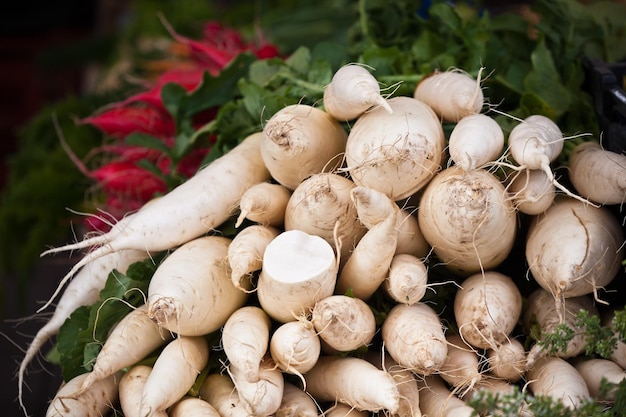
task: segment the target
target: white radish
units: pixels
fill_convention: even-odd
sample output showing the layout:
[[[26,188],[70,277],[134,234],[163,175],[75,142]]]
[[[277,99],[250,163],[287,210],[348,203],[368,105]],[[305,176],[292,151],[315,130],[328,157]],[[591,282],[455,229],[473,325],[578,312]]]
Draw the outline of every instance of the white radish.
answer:
[[[353,407],[346,404],[340,402],[336,402],[322,413],[322,417],[369,417],[370,413],[365,410],[359,410]]]
[[[430,246],[424,237],[420,229],[417,216],[413,214],[411,210],[405,208],[400,211],[399,217],[400,217],[397,234],[397,244],[395,254],[408,254],[420,258],[424,258],[429,254]]]
[[[239,203],[240,213],[234,226],[239,227],[245,218],[262,225],[277,227],[283,227],[286,207],[291,195],[291,190],[280,184],[268,182],[262,182],[254,185],[247,189],[242,195]]]
[[[428,282],[428,269],[423,260],[412,255],[408,254],[396,254],[393,258],[390,265],[388,275],[383,284],[383,288],[385,292],[390,298],[399,303],[409,304],[413,304],[420,301],[425,295]]]
[[[497,347],[487,350],[487,356],[488,370],[494,376],[513,383],[521,379],[524,375],[526,368],[526,352],[524,347],[519,340],[512,338],[507,338],[504,342],[500,343]]]
[[[46,413],[46,417],[100,417],[112,411],[119,401],[119,396],[118,385],[122,374],[120,372],[100,380],[94,384],[87,390],[81,390],[81,385],[88,374],[80,374],[61,386],[50,403]]]
[[[149,375],[152,371],[152,367],[147,365],[135,365],[122,375],[119,384],[119,399],[121,409],[125,417],[142,417],[140,413],[141,409],[141,398],[144,387]]]
[[[439,375],[434,374],[417,379],[417,383],[419,390],[421,411],[424,416],[431,417],[471,417],[475,415],[475,410],[449,390]]]
[[[341,294],[351,291],[353,295],[364,300],[369,299],[383,283],[388,275],[390,264],[396,252],[398,231],[397,227],[400,212],[399,208],[391,199],[381,192],[363,187],[357,187],[352,190],[351,195],[362,223],[368,227],[368,231],[363,236],[348,259],[343,266],[337,280],[335,292]],[[378,212],[380,204],[387,216],[370,216],[371,211]]]
[[[574,410],[584,402],[592,399],[584,379],[575,367],[562,358],[548,356],[539,359],[534,364],[526,373],[529,388],[535,396],[547,396],[556,401],[560,401],[567,407]]]
[[[597,290],[607,285],[616,277],[625,256],[625,250],[623,229],[617,219],[607,207],[594,207],[572,198],[559,197],[548,210],[537,216],[529,226],[526,240],[525,255],[532,276],[541,287],[552,293],[557,304],[565,297],[573,297],[593,293],[598,300]]]
[[[468,343],[477,348],[496,348],[501,343],[505,342],[517,324],[522,312],[522,295],[511,277],[495,271],[486,271],[488,272],[475,274],[463,280],[454,298],[454,315],[461,337]]]
[[[270,338],[270,353],[277,366],[285,373],[301,376],[310,370],[315,364],[320,356],[321,350],[321,343],[313,325],[310,321],[303,317],[297,320],[284,323],[278,326]]]
[[[608,391],[605,396],[600,394],[603,381],[607,383],[617,385],[626,379],[626,371],[619,365],[612,360],[599,358],[581,358],[580,360],[576,360],[573,364],[576,369],[581,375],[585,381],[589,390],[590,394],[593,398],[602,402],[611,404],[615,402],[617,393],[615,388]]]
[[[217,410],[205,400],[196,397],[186,396],[173,405],[168,411],[168,417],[221,417]]]
[[[281,404],[275,415],[277,417],[317,417],[319,413],[318,407],[313,398],[307,394],[304,390],[290,383],[286,382],[284,384],[283,396]]]
[[[327,113],[319,108],[304,104],[295,104],[284,107],[277,112],[268,120],[263,128],[263,134],[261,142],[261,153],[263,160],[273,179],[289,189],[293,190],[306,178],[313,174],[324,172],[332,172],[341,166],[347,138],[347,134],[341,124]]]
[[[336,351],[343,352],[353,351],[370,344],[376,332],[376,320],[374,314],[369,305],[359,298],[342,295],[333,295],[318,301],[313,308],[311,321],[323,342]]]
[[[96,358],[91,372],[84,382],[82,388],[86,389],[92,384],[101,379],[113,374],[142,360],[149,354],[172,339],[172,334],[162,328],[147,316],[147,306],[144,304],[128,313],[111,331]]]
[[[249,294],[235,287],[231,280],[231,272],[227,257],[230,238],[218,236],[205,236],[191,241],[176,249],[160,264],[149,283],[147,304],[149,316],[160,325],[171,331],[181,335],[192,336],[205,335],[219,329],[233,312],[244,304]]]
[[[231,314],[222,328],[222,347],[230,364],[241,370],[242,376],[249,382],[257,382],[260,377],[260,365],[269,348],[271,321],[268,315],[259,307],[252,305],[248,305],[240,308]]]
[[[619,333],[614,326],[615,312],[616,311],[613,307],[608,309],[604,310],[601,316],[601,322],[602,326],[606,327],[613,331],[613,336],[616,341],[616,345],[611,353],[608,358],[616,363],[623,368],[626,369],[626,342],[622,341]]]
[[[22,399],[24,378],[29,364],[35,356],[49,339],[56,335],[65,321],[78,307],[91,305],[99,299],[100,292],[104,287],[111,272],[115,269],[122,273],[126,273],[128,266],[144,259],[149,255],[144,251],[124,250],[106,255],[83,267],[69,283],[61,295],[52,315],[47,321],[44,326],[40,328],[28,347],[19,367],[18,374],[18,399],[25,414],[27,414],[25,406]]]
[[[388,103],[393,110],[392,115],[382,108],[377,108],[363,115],[357,119],[349,133],[345,151],[347,169],[355,183],[383,192],[396,201],[413,195],[427,184],[441,168],[446,143],[441,123],[431,108],[423,102],[410,97],[399,96],[389,99]]]
[[[480,113],[484,104],[484,97],[481,86],[481,74],[484,68],[480,68],[476,79],[466,72],[459,69],[455,69],[447,71],[437,71],[423,78],[417,85],[414,94],[415,98],[421,100],[433,108],[436,114],[442,118],[445,122],[457,122],[463,118],[475,114]]]
[[[167,344],[157,358],[142,390],[141,407],[140,413],[144,417],[159,416],[184,396],[193,385],[197,377],[208,362],[209,348],[206,338],[202,336],[180,336]]]
[[[269,316],[279,322],[286,322],[291,321],[302,315],[306,316],[310,314],[316,302],[332,294],[335,287],[338,268],[338,263],[331,245],[322,238],[299,230],[289,230],[280,234],[267,245],[263,258],[263,266],[257,284],[257,292],[259,303]]]
[[[494,399],[498,396],[508,396],[516,393],[519,388],[518,386],[503,379],[501,379],[487,373],[472,387],[472,389],[463,394],[460,398],[467,403],[471,403],[472,400],[478,400],[487,395],[491,395]],[[528,414],[525,414],[526,408],[526,404],[522,403],[517,411],[518,415],[532,417]]]
[[[448,347],[441,321],[436,312],[429,306],[421,301],[412,305],[398,304],[391,309],[381,327],[382,339],[389,354],[400,366],[420,375],[428,375],[439,371],[447,356]]]
[[[448,268],[457,274],[467,276],[480,271],[494,269],[504,261],[512,250],[516,235],[517,225],[516,212],[507,196],[504,186],[496,176],[484,169],[466,171],[456,166],[451,166],[438,174],[426,187],[420,200],[418,215],[420,229],[436,255]]]
[[[205,400],[215,408],[219,413],[221,417],[250,417],[239,397],[233,381],[228,375],[216,373],[213,373],[206,376],[199,389],[199,397]]]
[[[515,207],[522,213],[529,215],[536,215],[544,212],[551,206],[555,199],[556,195],[556,187],[543,170],[531,169],[524,169],[515,174],[508,187],[508,191]]]
[[[228,370],[236,389],[239,398],[244,408],[250,415],[258,417],[265,417],[274,415],[281,405],[284,391],[284,378],[282,373],[268,354],[261,363],[259,369],[257,380],[253,382],[249,381],[246,370],[238,368],[232,364],[229,365]]]
[[[473,347],[465,342],[461,336],[454,334],[448,334],[446,338],[448,345],[447,355],[439,371],[440,377],[453,387],[459,389],[463,392],[471,390],[482,378],[482,374],[480,371],[480,359],[477,350]]]
[[[460,119],[455,126],[450,134],[448,142],[448,151],[452,162],[456,165],[467,171],[485,167],[488,163],[496,161],[503,153],[505,140],[503,131],[499,124],[492,118],[484,114],[479,113],[468,115]]]
[[[586,295],[575,297],[565,298],[558,311],[553,299],[553,295],[540,287],[529,295],[526,308],[522,317],[525,328],[529,330],[536,326],[538,331],[538,342],[533,345],[527,355],[526,368],[532,367],[539,358],[548,354],[563,358],[572,358],[583,352],[586,346],[585,329],[578,326],[576,316],[581,309],[588,312],[590,316],[598,316],[598,311],[590,297]],[[560,349],[551,353],[541,342],[545,334],[553,333],[561,323],[574,329],[574,334],[564,349]]]
[[[297,229],[310,234],[320,236],[330,244],[336,252],[339,251],[341,264],[348,259],[352,251],[367,230],[359,220],[356,208],[351,198],[351,191],[356,185],[349,179],[339,174],[333,173],[319,173],[305,179],[293,192],[288,202],[285,213],[285,230]],[[336,239],[341,241],[339,249]]]
[[[126,249],[141,250],[148,253],[172,249],[217,228],[236,212],[242,193],[252,185],[270,180],[270,175],[261,157],[260,146],[262,133],[258,132],[247,137],[237,146],[202,169],[195,175],[162,197],[144,206],[132,216],[127,217],[116,224],[105,234],[86,239],[74,244],[70,244],[45,251],[42,255],[71,250],[96,247],[71,268],[61,281],[50,300],[42,309],[46,307],[57,294],[62,286],[83,266],[102,256]]]
[[[603,205],[623,204],[626,200],[626,155],[604,149],[597,141],[585,141],[575,147],[569,155],[568,164],[570,181],[580,195],[590,200]]]
[[[238,232],[233,238],[228,248],[228,260],[231,270],[231,278],[234,285],[241,290],[245,291],[253,285],[251,281],[241,283],[247,278],[251,278],[251,275],[262,268],[262,260],[264,252],[268,244],[280,233],[280,229],[270,226],[255,224],[247,227]]]
[[[337,356],[322,356],[311,370],[305,374],[307,391],[319,402],[336,401],[346,404],[357,409],[375,412],[385,410],[395,414],[399,410],[400,395],[393,377],[385,371],[379,369],[374,365],[361,358],[347,356],[343,357]]]
[[[339,68],[334,74],[329,85],[324,89],[323,102],[326,112],[339,121],[349,121],[355,119],[373,107],[380,106],[390,113],[393,111],[389,106],[381,93],[378,82],[368,69],[361,65],[357,64],[346,64]]]

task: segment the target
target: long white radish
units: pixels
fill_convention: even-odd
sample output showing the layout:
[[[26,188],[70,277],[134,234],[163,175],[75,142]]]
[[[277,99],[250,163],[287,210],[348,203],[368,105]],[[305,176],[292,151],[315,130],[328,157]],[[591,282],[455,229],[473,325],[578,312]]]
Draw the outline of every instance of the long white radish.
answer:
[[[476,415],[474,409],[449,390],[439,375],[434,374],[417,379],[417,383],[419,390],[421,411],[424,416],[433,417],[471,417]]]
[[[531,169],[524,169],[515,174],[508,187],[508,191],[515,207],[522,213],[529,215],[536,215],[544,212],[551,206],[555,199],[556,195],[556,188],[543,170]]]
[[[132,216],[125,218],[112,227],[108,233],[42,252],[42,256],[58,252],[96,247],[74,265],[61,281],[45,308],[57,294],[62,286],[83,266],[102,256],[125,249],[143,250],[148,253],[168,250],[177,247],[218,227],[236,212],[242,193],[252,185],[270,180],[270,175],[262,159],[260,149],[262,133],[258,132],[247,137],[237,146],[202,169],[195,175],[162,197],[144,206]]]
[[[609,390],[605,395],[601,395],[601,391],[603,380],[607,383],[617,385],[626,379],[626,371],[619,365],[610,359],[594,358],[581,358],[580,360],[576,360],[572,363],[576,369],[581,375],[585,381],[589,390],[590,394],[593,398],[602,402],[611,404],[615,402],[617,393],[615,388]]]
[[[168,417],[222,417],[215,408],[206,401],[200,398],[190,396],[186,396],[173,405],[168,411]]]
[[[310,370],[315,364],[320,356],[321,350],[321,343],[313,325],[308,319],[302,317],[297,320],[284,323],[278,326],[272,335],[270,341],[270,353],[277,366],[285,373],[301,376]]]
[[[436,114],[442,118],[445,122],[457,122],[463,118],[475,114],[480,113],[484,104],[484,97],[481,86],[481,74],[484,68],[480,68],[476,79],[466,72],[459,69],[454,69],[446,71],[437,71],[423,78],[417,85],[414,94],[415,98],[421,100],[433,108]]]
[[[359,410],[353,407],[346,404],[339,402],[337,402],[325,410],[321,415],[324,417],[370,417],[370,412],[363,410]]]
[[[249,382],[247,375],[248,372],[235,366],[231,363],[228,368],[229,373],[235,386],[238,396],[244,408],[250,415],[258,417],[265,417],[274,415],[281,405],[284,391],[284,378],[282,373],[268,354],[261,363],[259,369],[257,381]]]
[[[338,268],[338,263],[332,247],[323,238],[295,229],[283,232],[273,240],[266,248],[263,258],[263,266],[257,284],[257,294],[260,305],[270,317],[279,322],[286,322],[291,321],[303,315],[308,317],[317,301],[331,295],[334,291]]]
[[[84,381],[82,389],[86,389],[92,384],[101,379],[113,374],[142,360],[149,354],[172,339],[173,335],[161,327],[147,316],[147,308],[145,304],[128,313],[111,331],[96,358],[92,370]]]
[[[565,360],[558,357],[548,356],[539,359],[535,363],[526,373],[529,388],[535,396],[546,396],[550,397],[554,400],[562,402],[565,406],[572,409],[576,409],[582,402],[591,400],[590,394],[584,379],[574,366]]]
[[[297,229],[312,235],[320,236],[332,246],[335,251],[339,251],[341,265],[347,260],[355,246],[368,229],[358,220],[357,208],[351,198],[350,192],[356,185],[349,179],[342,175],[335,173],[319,173],[311,176],[303,181],[293,192],[289,200],[285,213],[285,230]],[[341,241],[340,248],[337,243],[336,238]]]
[[[260,377],[260,366],[269,348],[271,321],[268,315],[259,307],[252,305],[246,305],[233,312],[222,328],[222,347],[230,364],[240,370],[243,377],[249,382],[257,382]]]
[[[253,224],[239,231],[233,238],[228,248],[228,260],[231,270],[231,278],[234,285],[241,290],[245,291],[253,285],[251,281],[241,283],[252,276],[252,274],[262,268],[262,260],[264,252],[268,244],[280,233],[280,229],[275,227],[257,224]]]
[[[517,286],[511,277],[496,271],[486,271],[488,272],[475,274],[463,280],[454,298],[454,315],[460,334],[465,341],[476,348],[497,348],[498,344],[505,342],[517,324],[522,312],[522,296]]]
[[[487,357],[488,371],[494,376],[513,383],[521,379],[524,375],[526,368],[526,352],[524,347],[519,340],[513,338],[509,338],[494,348],[487,350]]]
[[[128,266],[135,262],[143,260],[148,256],[145,251],[129,250],[123,250],[102,257],[83,267],[69,283],[61,295],[52,315],[44,326],[40,328],[28,347],[19,367],[18,374],[18,399],[25,414],[27,414],[25,406],[22,399],[23,395],[23,384],[28,365],[48,340],[56,335],[67,318],[79,307],[93,304],[98,300],[100,292],[104,287],[109,274],[115,269],[122,273],[126,273]]]
[[[568,160],[569,178],[577,192],[582,196],[590,200],[603,205],[623,204],[626,200],[626,155],[610,151],[601,147],[600,143],[593,141],[585,141],[575,147],[571,152]]]
[[[141,398],[144,386],[153,367],[146,365],[135,365],[122,375],[119,384],[119,399],[121,409],[125,417],[142,417],[140,413],[141,409]]]
[[[144,417],[159,416],[171,406],[181,399],[193,385],[197,377],[208,362],[209,352],[208,342],[204,336],[180,336],[167,344],[157,358],[142,390],[141,407],[140,413]]]
[[[420,301],[425,295],[428,282],[428,269],[423,260],[412,255],[408,254],[395,254],[390,265],[388,275],[383,284],[383,288],[385,292],[390,298],[399,303],[409,304],[413,304]]]
[[[553,295],[539,287],[528,296],[527,305],[522,318],[525,328],[529,330],[538,325],[538,342],[533,345],[527,355],[526,368],[530,368],[539,358],[548,354],[564,358],[572,358],[583,352],[586,346],[585,329],[577,326],[576,314],[581,310],[587,311],[590,316],[598,316],[598,311],[589,295],[565,298],[561,304],[559,311],[553,300]],[[574,330],[574,334],[563,350],[558,348],[555,352],[550,352],[550,346],[546,347],[542,342],[545,335],[554,332],[559,324],[565,324]]]
[[[441,123],[431,108],[423,102],[410,97],[399,96],[389,99],[388,103],[394,111],[391,115],[384,108],[377,108],[363,115],[357,119],[349,133],[345,151],[347,169],[355,183],[383,192],[396,201],[413,195],[427,184],[441,168],[446,143]]]
[[[477,350],[466,342],[462,337],[456,334],[449,334],[445,337],[448,343],[448,350],[446,358],[441,367],[438,373],[440,377],[453,387],[460,390],[459,395],[462,396],[464,392],[470,391],[482,378],[482,373],[480,369],[480,358]]]
[[[165,328],[180,335],[192,336],[205,335],[219,329],[233,312],[244,304],[249,294],[235,287],[231,280],[231,272],[227,256],[230,239],[222,236],[205,236],[191,241],[179,247],[160,264],[149,283],[147,303],[149,317]]]
[[[365,410],[374,412],[386,410],[394,414],[398,412],[400,399],[398,389],[392,376],[364,359],[348,356],[344,357],[336,356],[322,356],[311,370],[305,374],[307,391],[319,402],[336,401],[346,404],[360,410]]]
[[[242,195],[239,203],[240,213],[235,224],[238,228],[245,218],[262,225],[277,227],[283,227],[284,223],[286,207],[292,191],[286,187],[280,184],[269,182],[262,182],[254,185],[247,189]]]
[[[88,374],[80,374],[61,386],[49,404],[45,417],[100,417],[112,411],[119,401],[118,386],[122,373],[120,372],[100,380],[94,384],[87,390],[81,390],[80,388],[84,380]]]
[[[349,352],[366,346],[371,343],[376,332],[376,320],[373,312],[366,302],[358,298],[339,294],[327,297],[318,301],[313,308],[311,321],[322,341],[335,350],[341,352]]]
[[[411,305],[397,304],[391,309],[381,327],[382,339],[389,354],[400,366],[420,375],[429,375],[439,371],[447,356],[448,346],[441,321],[436,312],[429,305],[419,302]]]
[[[359,217],[368,228],[368,230],[358,243],[354,250],[343,266],[337,280],[335,292],[341,294],[351,291],[354,296],[366,300],[370,298],[383,283],[388,275],[389,268],[397,249],[398,224],[400,211],[398,206],[387,196],[379,191],[362,187],[355,187],[350,194],[356,206]],[[388,216],[370,216],[371,211],[378,212],[380,204]],[[376,221],[371,221],[372,217]]]
[[[280,407],[275,413],[276,417],[317,417],[319,413],[318,407],[313,398],[307,394],[304,390],[290,383],[284,382],[283,396]]]
[[[465,171],[457,166],[451,166],[438,174],[426,187],[420,200],[418,215],[420,229],[436,255],[447,267],[457,274],[467,276],[480,271],[494,269],[504,261],[512,250],[516,235],[517,228],[516,211],[508,198],[504,186],[496,176],[484,169]]]
[[[239,398],[236,388],[232,380],[228,375],[216,373],[212,373],[207,376],[202,383],[199,389],[199,397],[210,403],[219,413],[221,417],[249,417],[249,414],[244,407],[242,402]]]
[[[503,153],[505,140],[503,131],[499,124],[491,117],[480,113],[468,115],[460,119],[455,126],[450,134],[448,142],[448,151],[452,162],[456,165],[467,171],[485,167],[488,163],[496,161]]]
[[[355,119],[360,116],[372,107],[380,106],[390,113],[394,112],[381,94],[380,87],[377,80],[364,66],[357,64],[346,64],[339,68],[334,74],[330,83],[324,88],[323,102],[325,111],[334,118],[340,121],[349,121]]]
[[[619,221],[607,207],[593,207],[578,200],[566,197],[559,197],[549,209],[535,218],[528,228],[525,250],[525,256],[532,276],[540,286],[553,294],[556,304],[560,303],[563,297],[573,297],[593,293],[595,298],[599,299],[597,292],[612,281],[619,271],[621,263],[625,256],[624,233]]]
[[[303,104],[295,104],[284,107],[274,114],[264,125],[261,143],[261,153],[263,160],[273,179],[293,191],[303,180],[313,174],[334,171],[342,165],[342,158],[348,135],[340,123],[323,110],[314,106]]]

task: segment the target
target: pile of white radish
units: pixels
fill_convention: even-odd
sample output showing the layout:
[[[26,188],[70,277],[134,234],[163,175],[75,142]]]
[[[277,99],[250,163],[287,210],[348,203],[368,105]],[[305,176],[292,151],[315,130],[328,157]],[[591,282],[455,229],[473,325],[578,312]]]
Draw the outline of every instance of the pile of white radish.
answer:
[[[144,304],[130,312],[109,334],[91,370],[64,384],[50,403],[49,416],[102,416],[115,410],[123,416],[310,417],[385,414],[402,417],[472,416],[469,399],[480,391],[507,392],[524,388],[532,395],[549,396],[573,409],[589,398],[611,403],[615,392],[599,399],[599,368],[616,384],[626,377],[624,353],[598,363],[584,353],[585,338],[578,333],[565,350],[553,354],[542,347],[541,337],[560,323],[576,324],[571,318],[583,308],[595,316],[605,309],[606,290],[620,273],[620,265],[626,255],[623,228],[612,209],[624,202],[626,166],[622,155],[604,155],[603,163],[590,160],[603,150],[589,143],[574,151],[571,163],[573,189],[558,183],[550,165],[560,154],[565,139],[553,120],[533,114],[507,133],[487,114],[480,77],[458,70],[434,73],[418,84],[414,96],[383,97],[377,80],[366,67],[350,63],[336,72],[320,106],[289,105],[265,121],[263,128],[177,188],[116,224],[107,234],[45,251],[45,255],[68,250],[91,249],[65,276],[45,309],[71,278],[56,308],[63,321],[77,307],[95,302],[93,294],[104,286],[102,271],[124,270],[129,263],[168,250],[150,281]],[[55,316],[35,339],[19,370],[20,400],[27,366],[41,347],[40,339],[52,338],[60,326]],[[220,234],[219,227],[231,218],[237,233],[230,237]],[[506,268],[512,256],[526,263],[525,268]],[[208,365],[215,354],[221,357],[218,367]],[[446,138],[444,126],[453,127]]]

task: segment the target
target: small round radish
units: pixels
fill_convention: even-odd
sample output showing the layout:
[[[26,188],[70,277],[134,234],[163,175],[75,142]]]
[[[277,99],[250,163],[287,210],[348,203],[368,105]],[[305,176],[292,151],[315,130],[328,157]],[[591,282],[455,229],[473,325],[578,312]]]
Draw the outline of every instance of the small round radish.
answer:
[[[255,224],[247,227],[238,232],[233,238],[228,248],[228,260],[231,270],[231,278],[234,285],[241,290],[244,291],[252,286],[252,281],[242,282],[251,277],[252,273],[261,269],[263,254],[268,244],[280,233],[280,229],[270,226]]]
[[[508,276],[495,271],[486,271],[488,272],[475,274],[463,280],[454,298],[454,316],[462,338],[471,345],[477,348],[497,348],[498,344],[504,343],[515,327],[521,315],[522,309],[522,295],[513,280]]]
[[[487,350],[488,369],[494,376],[505,380],[509,382],[516,382],[522,378],[526,369],[526,352],[524,346],[517,339],[509,338],[496,347]]]
[[[509,185],[508,190],[514,205],[520,212],[529,215],[536,215],[544,212],[551,206],[555,199],[556,193],[556,187],[543,170],[531,169],[523,169],[515,175]]]
[[[152,369],[152,367],[145,365],[135,365],[125,372],[121,378],[119,384],[119,396],[120,406],[125,417],[143,417],[140,413],[141,407],[141,397],[145,384]]]
[[[326,112],[339,121],[349,121],[357,118],[372,107],[379,106],[391,113],[392,111],[384,98],[381,94],[380,87],[376,79],[364,66],[356,64],[346,64],[338,69],[334,74],[329,85],[324,89],[323,101]]]
[[[239,227],[245,219],[267,226],[279,227],[283,227],[286,207],[291,195],[291,190],[279,184],[267,182],[263,182],[252,186],[245,191],[242,195],[239,203],[240,213],[234,226]]]
[[[592,397],[603,402],[611,404],[615,402],[616,398],[616,389],[611,389],[605,396],[601,396],[601,388],[603,380],[611,384],[619,384],[626,379],[626,371],[619,365],[612,360],[599,358],[592,358],[588,359],[581,359],[574,362],[574,366],[581,375],[585,381]]]
[[[481,86],[481,75],[483,68],[481,68],[476,79],[466,72],[456,69],[445,71],[437,71],[423,78],[417,85],[414,94],[415,98],[421,100],[433,108],[436,114],[442,118],[445,122],[457,122],[467,116],[479,113],[484,105],[484,97]]]
[[[347,169],[355,183],[383,192],[396,201],[409,197],[425,186],[441,168],[446,143],[441,123],[431,108],[422,102],[410,97],[399,96],[387,100],[393,111],[392,115],[382,108],[377,108],[359,117],[352,127],[348,136],[345,152]]]
[[[294,320],[298,317],[309,315],[317,301],[333,294],[337,277],[338,263],[332,247],[323,238],[298,230],[290,230],[281,233],[267,245],[263,258],[263,266],[257,284],[257,293],[260,304],[270,317],[279,322],[286,322]]]
[[[341,124],[324,111],[313,106],[302,104],[294,104],[282,108],[269,119],[263,129],[263,135],[261,143],[261,153],[263,160],[273,179],[287,188],[293,190],[306,178],[313,174],[333,171],[341,166],[343,153],[345,149],[347,134]]]
[[[574,366],[561,358],[555,357],[545,357],[540,359],[527,371],[526,376],[529,388],[535,396],[548,396],[555,400],[563,403],[568,408],[575,409],[583,402],[591,399],[590,394],[584,379]]]
[[[490,162],[496,161],[501,155],[504,149],[505,140],[503,131],[499,124],[492,118],[486,115],[478,113],[469,115],[461,118],[455,126],[450,134],[448,142],[448,149],[451,161],[456,165],[467,171],[483,167]]]
[[[393,258],[390,265],[388,275],[383,284],[383,288],[386,294],[398,303],[413,304],[421,300],[424,296],[426,292],[428,277],[428,270],[425,264],[421,259],[409,254],[396,254]]]
[[[279,368],[284,372],[300,376],[310,370],[316,364],[321,352],[321,343],[312,323],[305,318],[299,318],[298,320],[286,322],[277,327],[270,339],[270,353]]]

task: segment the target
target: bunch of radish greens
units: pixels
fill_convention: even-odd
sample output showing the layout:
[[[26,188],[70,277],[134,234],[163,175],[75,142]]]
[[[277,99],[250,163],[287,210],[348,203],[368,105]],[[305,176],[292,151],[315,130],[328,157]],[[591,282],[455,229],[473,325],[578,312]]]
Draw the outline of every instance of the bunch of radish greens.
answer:
[[[422,18],[409,3],[362,1],[348,42],[343,46],[327,43],[297,49],[287,58],[249,62],[243,56],[230,63],[248,74],[239,79],[233,97],[198,134],[215,133],[217,141],[207,165],[194,176],[120,220],[106,233],[46,251],[44,255],[70,250],[84,250],[83,258],[64,276],[43,310],[55,302],[60,324],[41,338],[57,333],[56,355],[66,381],[50,404],[48,415],[180,416],[192,414],[236,416],[384,414],[404,416],[513,415],[543,416],[624,414],[626,311],[622,300],[625,244],[620,208],[626,196],[626,156],[602,149],[589,97],[582,92],[582,56],[615,53],[612,42],[623,27],[623,6],[594,4],[593,10],[572,1],[538,2],[530,20],[511,13],[494,16],[465,7],[436,2]],[[179,120],[189,115],[179,111],[199,98],[193,92],[164,96],[165,105]],[[19,370],[20,389],[36,343]],[[84,304],[79,297],[96,293],[97,301]],[[571,17],[564,25],[553,24],[564,13]]]

